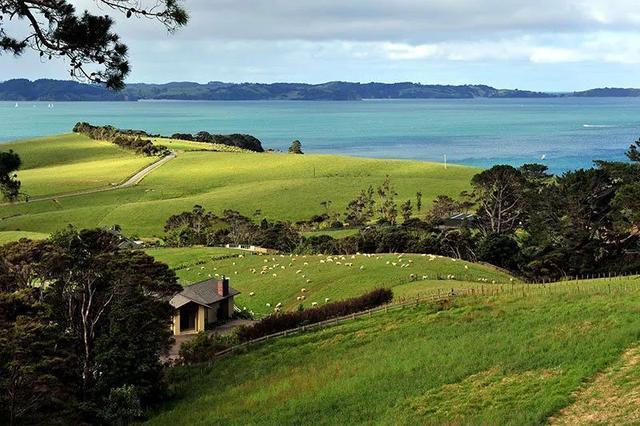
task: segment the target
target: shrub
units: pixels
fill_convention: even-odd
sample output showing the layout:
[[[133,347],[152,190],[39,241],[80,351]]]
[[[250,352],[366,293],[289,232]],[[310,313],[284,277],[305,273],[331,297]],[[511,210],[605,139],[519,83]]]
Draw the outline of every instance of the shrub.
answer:
[[[237,338],[234,334],[226,335],[222,335],[214,333],[199,332],[196,337],[189,341],[183,343],[179,351],[179,355],[184,363],[189,364],[208,361],[213,359],[216,353],[222,350],[232,346],[237,343]]]
[[[311,308],[300,311],[273,314],[250,326],[243,326],[238,329],[237,334],[240,341],[246,341],[258,338],[275,333],[305,325],[321,322],[328,319],[335,318],[373,308],[388,303],[392,300],[393,296],[391,289],[381,288],[357,297],[341,301],[326,304],[315,308]]]
[[[73,132],[83,134],[94,140],[105,140],[115,144],[122,148],[132,150],[139,154],[150,156],[159,156],[166,155],[170,152],[167,147],[160,145],[155,145],[150,139],[142,139],[143,136],[149,136],[146,132],[138,130],[121,130],[111,126],[94,126],[85,122],[79,122],[73,127]]]

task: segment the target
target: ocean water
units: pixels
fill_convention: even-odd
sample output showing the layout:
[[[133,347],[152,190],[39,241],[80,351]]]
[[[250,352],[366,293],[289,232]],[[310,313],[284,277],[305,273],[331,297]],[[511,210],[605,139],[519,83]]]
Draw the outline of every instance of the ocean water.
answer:
[[[443,161],[445,154],[448,162],[487,167],[499,163],[518,165],[530,162],[541,162],[557,173],[570,169],[589,167],[594,159],[625,160],[624,152],[640,135],[640,98],[560,98],[554,99],[398,100],[332,101],[255,101],[197,102],[175,101],[111,102],[58,102],[50,107],[48,102],[12,102],[0,102],[0,142],[69,132],[77,121],[85,121],[95,124],[111,124],[121,128],[134,128],[164,134],[205,130],[214,133],[248,133],[258,137],[266,148],[286,150],[292,140],[299,139],[305,152],[343,154],[357,156]]]

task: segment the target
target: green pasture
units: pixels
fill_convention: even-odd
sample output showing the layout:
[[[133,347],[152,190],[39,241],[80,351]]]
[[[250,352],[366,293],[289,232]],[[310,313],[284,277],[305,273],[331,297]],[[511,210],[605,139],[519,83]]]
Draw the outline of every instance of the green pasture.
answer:
[[[164,223],[168,217],[199,204],[217,213],[229,208],[258,219],[265,217],[275,220],[302,220],[326,211],[321,202],[330,201],[329,212],[343,212],[348,202],[369,185],[378,186],[389,175],[398,194],[398,203],[408,199],[415,200],[417,190],[423,193],[423,210],[414,214],[423,215],[436,195],[445,194],[456,196],[463,190],[468,189],[470,180],[479,169],[451,165],[445,170],[441,164],[413,161],[385,160],[326,155],[295,155],[271,153],[180,151],[177,157],[152,172],[137,186],[118,190],[4,206],[0,210],[0,231],[13,230],[51,233],[69,224],[84,228],[120,224],[126,234],[142,236],[162,236]],[[78,135],[65,135],[8,145],[24,156],[26,165],[38,165],[20,172],[25,192],[40,195],[53,194],[92,187],[101,187],[124,179],[152,159],[133,155],[107,143],[92,141]],[[99,153],[97,159],[89,155],[92,149]],[[47,163],[47,153],[51,154],[51,164]],[[111,151],[110,157],[104,151]]]
[[[640,293],[637,279],[610,281],[608,286],[561,284],[487,297],[463,297],[455,299],[451,306],[417,306],[373,315],[321,330],[279,339],[249,347],[246,351],[219,359],[213,365],[175,368],[169,377],[178,397],[149,419],[152,425],[192,424],[314,424],[331,425],[354,424],[504,424],[541,425],[579,398],[579,391],[610,365],[616,365],[628,348],[637,345],[640,334]],[[633,389],[621,388],[619,401],[638,418]],[[583,417],[573,424],[585,424],[599,417]],[[598,398],[606,398],[608,393],[600,393]]]
[[[492,267],[432,255],[388,254],[342,256],[258,255],[225,249],[204,248],[168,248],[147,250],[148,254],[167,264],[174,269],[183,285],[223,276],[229,277],[232,287],[243,293],[236,298],[236,305],[259,314],[270,314],[279,302],[284,309],[297,309],[299,305],[311,307],[314,302],[318,304],[356,296],[379,287],[392,288],[397,299],[467,288],[480,288],[496,284],[509,285],[519,283],[507,274]]]

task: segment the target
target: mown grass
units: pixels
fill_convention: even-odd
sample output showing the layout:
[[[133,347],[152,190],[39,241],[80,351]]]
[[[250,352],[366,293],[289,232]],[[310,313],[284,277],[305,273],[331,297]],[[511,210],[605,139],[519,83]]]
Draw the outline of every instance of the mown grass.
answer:
[[[611,283],[615,288],[609,293],[606,286],[577,288],[567,284],[534,288],[522,296],[519,292],[491,297],[468,297],[456,299],[450,309],[437,311],[433,307],[419,306],[359,319],[326,329],[279,339],[252,347],[245,352],[219,359],[210,367],[184,367],[173,370],[171,380],[177,391],[178,399],[150,419],[150,424],[395,424],[540,424],[573,401],[573,393],[598,373],[617,360],[626,349],[640,338],[639,292],[637,282],[622,290],[622,281]]]
[[[236,298],[236,305],[258,314],[270,314],[277,303],[282,303],[283,309],[297,309],[299,305],[310,307],[313,302],[324,303],[327,297],[332,301],[358,296],[373,289],[381,287],[393,288],[395,298],[415,297],[432,293],[447,292],[453,289],[488,287],[493,282],[500,284],[519,283],[507,274],[488,266],[434,256],[381,254],[374,255],[336,256],[255,255],[216,248],[167,248],[146,250],[149,254],[173,268],[183,285],[224,275],[230,278],[231,286],[243,293]],[[297,300],[303,296],[305,300]]]
[[[2,207],[0,214],[0,230],[21,230],[51,233],[70,223],[82,228],[120,224],[125,233],[143,236],[162,236],[164,223],[168,217],[199,204],[217,213],[232,208],[252,217],[259,209],[258,219],[265,217],[275,220],[302,220],[324,212],[321,202],[331,200],[330,212],[343,212],[347,204],[362,189],[381,184],[388,174],[398,193],[398,201],[415,198],[415,192],[422,191],[425,208],[438,193],[455,196],[469,187],[470,179],[479,169],[451,165],[445,170],[440,164],[412,161],[384,160],[325,155],[294,155],[271,153],[254,153],[183,151],[177,157],[151,173],[136,187],[113,191]],[[53,156],[50,168],[62,164],[68,168],[76,148],[71,139],[83,136],[68,135],[34,141],[35,147],[28,143],[12,144],[28,164],[38,164],[44,171],[29,182],[28,170],[21,171],[26,191],[58,193],[67,191],[68,186],[80,187],[105,185],[132,173],[120,169],[121,159],[94,159],[87,151],[99,142],[79,140],[78,157],[83,159],[58,180],[52,175],[50,181],[46,181],[48,167],[43,166],[48,151]],[[85,162],[108,161],[113,167],[113,173],[85,167]],[[109,145],[103,148],[120,152],[119,148]]]
[[[95,141],[81,135],[70,134],[47,138],[42,138],[21,142],[2,144],[2,150],[12,149],[20,155],[23,165],[18,174],[18,178],[22,182],[21,191],[31,197],[72,192],[118,184],[156,159],[133,154],[108,142]]]
[[[250,151],[240,148],[227,145],[212,143],[207,143],[187,141],[168,138],[150,138],[156,144],[163,145],[174,151],[207,151],[230,152],[250,152]]]

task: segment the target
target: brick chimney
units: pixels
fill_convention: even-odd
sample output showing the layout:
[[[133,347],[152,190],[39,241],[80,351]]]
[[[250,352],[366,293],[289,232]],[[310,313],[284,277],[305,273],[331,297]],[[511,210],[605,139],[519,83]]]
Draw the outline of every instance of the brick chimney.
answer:
[[[217,280],[216,285],[217,294],[224,297],[229,295],[229,279],[223,276],[221,279]]]

